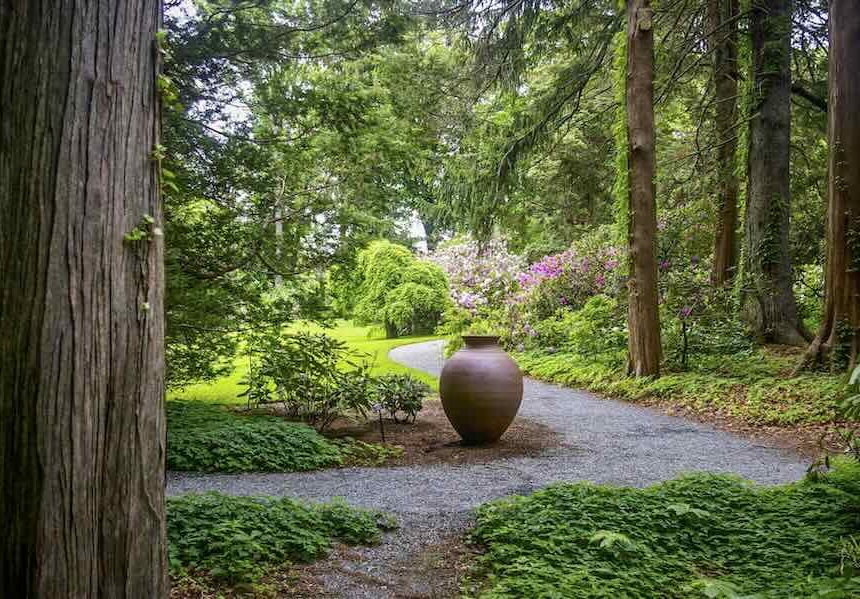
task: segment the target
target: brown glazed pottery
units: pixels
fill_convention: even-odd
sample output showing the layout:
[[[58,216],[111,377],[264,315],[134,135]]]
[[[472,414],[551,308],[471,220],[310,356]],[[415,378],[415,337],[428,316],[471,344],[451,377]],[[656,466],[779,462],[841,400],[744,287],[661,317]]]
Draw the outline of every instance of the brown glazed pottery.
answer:
[[[446,416],[466,444],[490,443],[499,439],[516,416],[523,396],[523,377],[517,365],[498,345],[499,338],[494,336],[462,336],[466,346],[457,352],[446,363],[440,376],[440,394]]]

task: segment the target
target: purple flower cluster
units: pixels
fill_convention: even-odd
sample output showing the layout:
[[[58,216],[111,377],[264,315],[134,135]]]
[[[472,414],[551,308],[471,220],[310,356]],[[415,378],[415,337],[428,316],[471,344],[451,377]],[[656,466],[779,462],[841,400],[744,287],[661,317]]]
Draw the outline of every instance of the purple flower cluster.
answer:
[[[503,239],[495,239],[482,243],[469,239],[464,241],[446,245],[431,254],[428,259],[441,267],[448,277],[452,300],[458,305],[474,313],[482,306],[496,307],[501,306],[518,289],[518,275],[526,268],[526,262],[521,256],[511,253]]]
[[[482,245],[475,241],[467,240],[446,245],[429,256],[429,260],[439,265],[447,273],[452,298],[456,305],[466,310],[475,318],[502,319],[497,325],[510,333],[512,341],[529,344],[539,336],[540,323],[554,317],[559,309],[579,309],[590,298],[599,294],[616,294],[624,283],[623,261],[625,255],[614,246],[580,247],[575,246],[560,253],[547,255],[529,266],[522,257],[510,252],[504,240],[496,239]]]

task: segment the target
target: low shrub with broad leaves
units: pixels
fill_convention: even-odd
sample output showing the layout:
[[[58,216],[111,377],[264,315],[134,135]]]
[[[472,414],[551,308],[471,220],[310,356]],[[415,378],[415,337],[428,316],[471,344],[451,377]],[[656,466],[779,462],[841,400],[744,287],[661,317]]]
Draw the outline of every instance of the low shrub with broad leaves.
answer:
[[[407,423],[410,419],[414,424],[418,413],[422,408],[424,398],[432,392],[429,386],[407,374],[403,375],[384,375],[376,379],[376,392],[379,403],[388,413],[395,422],[399,422],[401,415]]]

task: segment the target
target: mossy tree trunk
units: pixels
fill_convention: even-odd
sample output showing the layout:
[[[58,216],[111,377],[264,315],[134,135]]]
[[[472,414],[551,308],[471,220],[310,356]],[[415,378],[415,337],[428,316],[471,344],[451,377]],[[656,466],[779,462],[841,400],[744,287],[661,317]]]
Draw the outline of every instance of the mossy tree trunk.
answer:
[[[792,288],[793,281],[789,241],[790,213],[789,147],[790,137],[790,60],[791,0],[752,0],[750,26],[752,57],[752,89],[747,170],[748,182],[745,220],[743,300],[744,315],[761,341],[795,345],[804,345],[808,339],[799,321],[796,303]]]
[[[628,357],[628,373],[635,376],[659,376],[661,351],[657,285],[655,176],[656,164],[653,95],[654,53],[653,16],[649,0],[627,0],[627,59],[626,96],[628,152],[628,241],[630,261],[628,324],[629,334]]]
[[[164,485],[165,443],[163,337],[163,269],[158,171],[153,157],[159,138],[156,35],[162,15],[158,0],[14,1],[0,3],[0,278],[0,512],[4,522],[0,548],[0,596],[53,599],[167,597]]]
[[[860,340],[860,261],[860,108],[860,9],[855,0],[830,0],[830,28],[828,138],[830,148],[828,202],[826,235],[827,251],[825,302],[822,325],[807,354],[808,362],[829,361],[831,368],[838,370],[856,365]]]
[[[738,179],[736,171],[737,130],[738,58],[737,48],[739,0],[708,0],[706,26],[709,32],[708,42],[713,61],[717,173],[717,207],[712,278],[713,285],[724,286],[734,276],[737,265]]]

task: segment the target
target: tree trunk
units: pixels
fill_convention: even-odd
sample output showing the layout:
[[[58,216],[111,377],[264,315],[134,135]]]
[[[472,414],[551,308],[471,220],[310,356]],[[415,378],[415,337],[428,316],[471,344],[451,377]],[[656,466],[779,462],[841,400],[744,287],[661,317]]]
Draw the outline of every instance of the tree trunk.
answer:
[[[860,110],[860,76],[860,13],[855,0],[830,0],[830,31],[828,136],[830,150],[827,224],[827,258],[824,314],[821,328],[809,349],[807,360],[817,362],[827,358],[834,369],[852,368],[857,364],[860,322]]]
[[[165,597],[167,593],[164,501],[165,421],[163,402],[163,274],[159,180],[154,154],[159,138],[156,34],[162,14],[158,0],[41,1],[13,0],[0,4],[0,280],[0,510],[4,523],[0,547],[0,596],[44,599]]]
[[[748,158],[748,186],[745,221],[744,282],[744,314],[761,341],[797,345],[803,345],[807,339],[799,321],[792,286],[792,271],[789,242],[790,211],[789,162],[790,118],[790,58],[791,0],[753,0],[750,27],[752,54],[752,90]]]
[[[628,176],[629,198],[628,239],[630,262],[628,327],[629,331],[628,373],[637,376],[659,376],[661,353],[658,305],[656,257],[655,150],[655,135],[653,101],[653,75],[654,71],[652,13],[649,0],[627,0],[628,27],[627,36],[627,69],[626,92],[628,142]]]
[[[736,164],[737,134],[736,130],[738,82],[737,49],[739,2],[735,0],[708,0],[707,27],[709,31],[709,44],[713,57],[715,92],[715,122],[717,154],[717,210],[712,277],[713,285],[724,286],[735,274],[737,263],[737,243],[736,234],[738,214],[738,178],[735,170]]]

